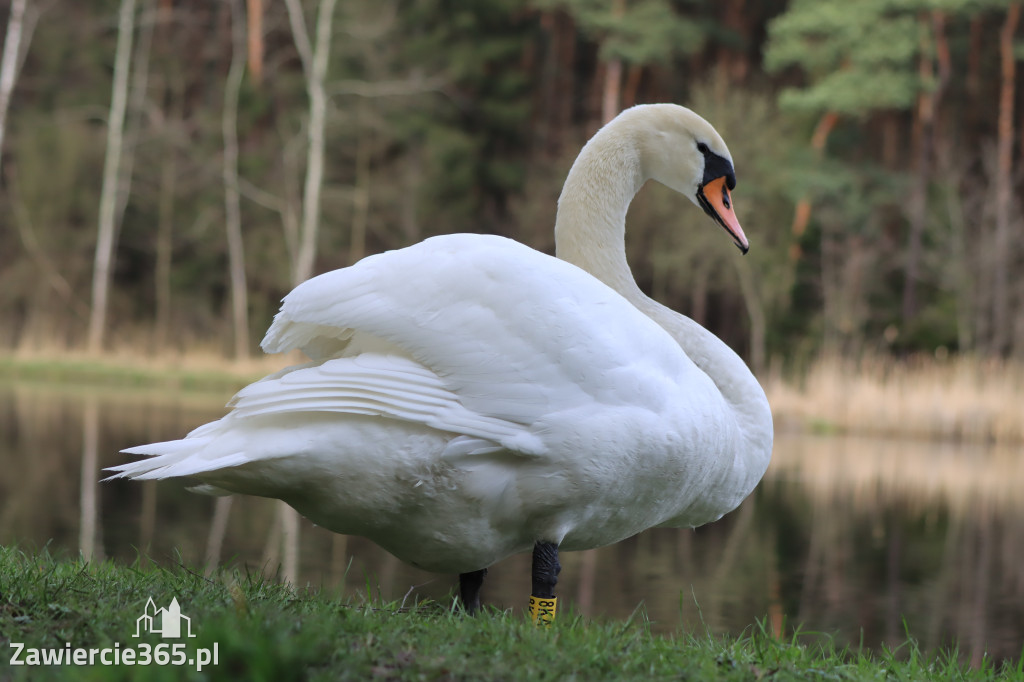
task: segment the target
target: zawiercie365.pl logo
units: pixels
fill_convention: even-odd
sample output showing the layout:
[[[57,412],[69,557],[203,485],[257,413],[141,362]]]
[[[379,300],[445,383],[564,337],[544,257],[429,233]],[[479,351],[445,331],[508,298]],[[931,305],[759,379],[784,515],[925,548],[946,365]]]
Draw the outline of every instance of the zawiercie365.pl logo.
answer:
[[[9,646],[14,650],[9,661],[12,666],[22,665],[29,666],[50,665],[101,666],[127,665],[194,666],[198,672],[208,665],[217,665],[219,661],[219,644],[215,642],[212,648],[190,648],[185,641],[177,642],[164,642],[154,645],[144,642],[123,646],[119,641],[111,647],[99,648],[74,647],[69,641],[63,648],[26,648],[24,644],[11,642]],[[136,629],[133,638],[139,638],[146,634],[158,634],[164,639],[186,639],[195,637],[191,618],[183,614],[175,597],[167,607],[157,607],[151,596],[136,621]]]

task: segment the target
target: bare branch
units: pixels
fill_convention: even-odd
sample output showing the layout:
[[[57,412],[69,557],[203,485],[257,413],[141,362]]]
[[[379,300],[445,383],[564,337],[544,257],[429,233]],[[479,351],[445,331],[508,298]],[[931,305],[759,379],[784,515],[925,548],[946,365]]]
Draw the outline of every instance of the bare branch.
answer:
[[[89,314],[88,308],[74,296],[74,290],[68,281],[61,274],[37,240],[34,227],[28,209],[20,198],[15,173],[8,173],[7,178],[12,190],[9,194],[14,216],[14,223],[25,251],[30,256],[49,285],[80,319],[86,319]]]
[[[399,96],[408,96],[438,91],[448,82],[443,76],[438,75],[427,78],[419,77],[406,80],[385,81],[373,82],[349,79],[335,82],[327,88],[327,93],[331,96],[344,96],[349,95],[369,98]]]
[[[285,0],[296,49],[300,57],[307,80],[311,77],[312,63],[312,48],[301,5],[301,0]]]
[[[234,190],[247,199],[260,206],[278,213],[283,213],[285,209],[283,200],[279,197],[257,186],[253,183],[239,176],[235,178]]]

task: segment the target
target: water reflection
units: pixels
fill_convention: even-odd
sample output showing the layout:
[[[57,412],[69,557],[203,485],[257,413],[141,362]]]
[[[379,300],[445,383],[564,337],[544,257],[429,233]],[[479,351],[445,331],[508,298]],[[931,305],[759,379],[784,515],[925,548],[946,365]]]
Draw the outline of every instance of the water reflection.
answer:
[[[82,556],[87,560],[102,559],[102,543],[99,537],[98,512],[99,485],[98,480],[98,438],[99,404],[94,396],[88,396],[84,402],[83,412],[82,449],[80,483],[80,513],[79,546]],[[97,554],[97,546],[101,550]]]
[[[1019,449],[852,439],[803,438],[781,440],[771,475],[758,499],[768,517],[794,513],[805,518],[792,520],[799,544],[779,553],[780,560],[791,562],[781,569],[791,584],[783,589],[790,618],[828,630],[839,628],[855,637],[854,623],[864,627],[866,642],[880,641],[895,645],[905,639],[904,617],[911,633],[930,648],[956,638],[964,654],[977,664],[985,652],[1004,657],[1019,656],[1024,636],[1024,512],[1019,494],[1024,473]]]
[[[627,618],[641,601],[656,630],[686,629],[736,633],[763,616],[778,632],[802,622],[804,629],[838,634],[839,642],[872,646],[905,641],[905,627],[928,649],[958,641],[963,654],[977,662],[984,651],[996,657],[1018,657],[1024,633],[1024,501],[1019,494],[1024,468],[1018,449],[780,435],[772,467],[754,496],[720,522],[694,531],[658,529],[602,550],[564,554],[559,596],[583,614]],[[38,385],[0,386],[0,542],[35,550],[48,543],[58,553],[169,563],[180,560],[197,569],[225,562],[276,572],[283,559],[280,538],[287,529],[274,501],[243,497],[206,498],[167,483],[97,482],[102,467],[121,462],[121,447],[174,438],[223,413],[224,395],[76,391]],[[333,535],[302,520],[297,560],[299,581],[361,596],[369,590],[388,599],[448,598],[455,577],[424,573],[403,564],[364,539]],[[521,608],[529,589],[529,555],[512,557],[492,568],[483,595],[490,604]]]

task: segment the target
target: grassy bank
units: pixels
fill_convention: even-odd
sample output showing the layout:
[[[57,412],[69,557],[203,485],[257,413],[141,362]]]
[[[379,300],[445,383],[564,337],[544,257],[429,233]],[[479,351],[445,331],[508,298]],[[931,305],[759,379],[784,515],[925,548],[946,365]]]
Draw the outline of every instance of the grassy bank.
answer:
[[[127,388],[158,388],[171,390],[223,392],[236,390],[247,384],[288,364],[289,359],[279,356],[259,356],[243,361],[227,360],[213,353],[200,352],[187,355],[146,356],[128,351],[101,355],[72,352],[41,351],[30,353],[0,353],[0,381],[22,381],[56,383],[84,386]]]
[[[958,663],[955,652],[924,657],[912,640],[895,650],[875,653],[836,650],[825,638],[796,635],[777,640],[756,622],[739,638],[716,638],[704,633],[679,633],[670,637],[651,635],[640,612],[627,622],[593,622],[565,613],[551,630],[540,630],[529,624],[521,613],[488,611],[475,618],[464,617],[445,604],[391,604],[345,601],[311,590],[297,590],[237,572],[221,572],[209,580],[182,567],[154,569],[55,560],[47,555],[28,556],[14,549],[0,547],[0,680],[80,679],[411,680],[761,680],[1024,680],[1021,663],[985,661],[981,669],[969,670]],[[162,642],[185,643],[186,657],[199,656],[201,650],[217,652],[217,661],[197,672],[194,665],[30,666],[8,665],[16,644],[24,644],[21,660],[29,650],[96,649],[141,650],[145,642],[155,647]],[[149,596],[160,608],[176,598],[196,638],[162,640],[156,635],[132,637]]]

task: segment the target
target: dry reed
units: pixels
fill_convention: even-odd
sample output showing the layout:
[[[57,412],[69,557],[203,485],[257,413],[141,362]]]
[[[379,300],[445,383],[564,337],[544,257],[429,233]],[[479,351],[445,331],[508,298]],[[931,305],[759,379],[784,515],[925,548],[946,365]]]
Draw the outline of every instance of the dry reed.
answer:
[[[776,373],[764,383],[779,427],[823,432],[1011,444],[1024,443],[1024,366],[1010,361],[955,357],[945,359],[915,358],[904,360],[869,358],[857,362],[831,357],[819,359],[800,380],[786,380]]]

